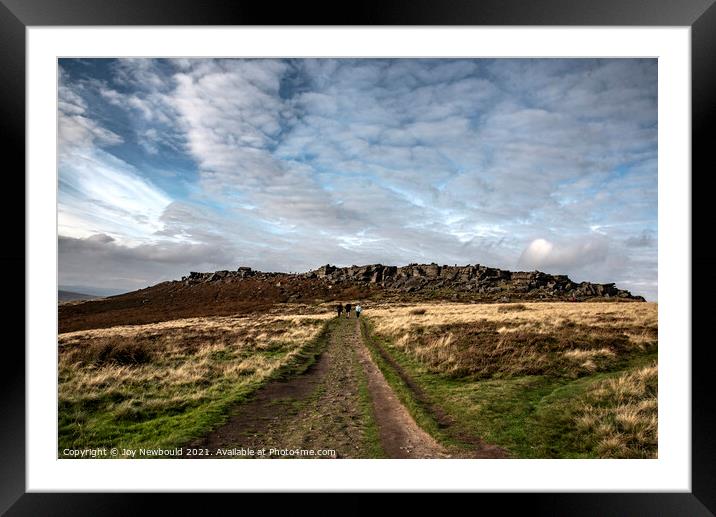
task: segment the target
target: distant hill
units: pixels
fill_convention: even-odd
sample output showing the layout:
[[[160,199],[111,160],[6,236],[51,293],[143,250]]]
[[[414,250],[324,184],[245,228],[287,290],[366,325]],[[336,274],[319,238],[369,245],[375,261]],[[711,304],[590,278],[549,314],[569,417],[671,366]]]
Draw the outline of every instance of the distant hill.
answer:
[[[58,290],[67,291],[74,293],[82,293],[96,297],[107,297],[125,293],[128,291],[114,288],[99,287],[88,285],[78,285],[60,284],[58,286]]]
[[[80,304],[66,304],[59,307],[59,332],[126,324],[142,324],[187,317],[230,315],[264,310],[274,304],[287,302],[308,303],[360,300],[391,301],[443,300],[480,302],[484,303],[522,301],[582,301],[586,300],[623,301],[645,301],[642,297],[618,288],[613,284],[575,283],[565,275],[552,275],[537,271],[513,272],[481,265],[453,266],[430,264],[412,264],[405,266],[375,265],[340,267],[326,265],[316,270],[297,274],[259,272],[247,267],[206,273],[193,272],[179,280],[163,282],[144,289]]]
[[[58,302],[78,301],[95,299],[99,298],[98,296],[80,293],[69,291],[62,290],[58,290]]]

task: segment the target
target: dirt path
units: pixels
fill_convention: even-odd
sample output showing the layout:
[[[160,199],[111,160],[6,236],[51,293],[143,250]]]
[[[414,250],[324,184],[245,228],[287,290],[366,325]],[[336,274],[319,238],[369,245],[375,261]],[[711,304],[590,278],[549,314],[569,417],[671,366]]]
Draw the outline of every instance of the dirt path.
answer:
[[[239,405],[230,415],[228,422],[201,439],[193,441],[188,447],[207,448],[215,459],[217,449],[228,450],[239,449],[266,450],[265,457],[288,457],[282,450],[310,450],[335,451],[326,457],[349,458],[386,457],[391,458],[445,458],[451,455],[428,434],[420,428],[392,390],[372,358],[362,339],[358,319],[340,319],[330,334],[328,346],[316,363],[303,374],[288,380],[271,382],[256,392],[249,402]]]
[[[230,415],[228,422],[202,439],[192,442],[188,447],[204,447],[210,449],[213,458],[217,449],[239,448],[257,450],[266,449],[266,457],[291,457],[279,451],[284,449],[293,450],[336,451],[324,457],[351,458],[370,457],[371,451],[364,429],[369,425],[370,417],[360,391],[361,377],[356,353],[353,348],[345,346],[346,334],[350,332],[350,321],[340,321],[329,337],[328,345],[315,364],[302,374],[288,380],[271,382],[257,391],[249,402],[238,405]]]
[[[378,426],[382,446],[388,457],[393,458],[444,458],[449,457],[445,449],[421,428],[417,424],[407,410],[398,399],[375,363],[361,337],[358,322],[356,319],[353,324],[353,330],[350,334],[348,344],[357,351],[360,362],[368,379],[368,387],[373,401],[374,415]]]

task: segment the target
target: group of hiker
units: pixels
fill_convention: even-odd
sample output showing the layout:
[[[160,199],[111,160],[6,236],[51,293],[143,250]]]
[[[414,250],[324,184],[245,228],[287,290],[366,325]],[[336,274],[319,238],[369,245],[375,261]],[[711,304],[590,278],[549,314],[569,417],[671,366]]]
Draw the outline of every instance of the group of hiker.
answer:
[[[359,304],[354,307],[350,303],[342,304],[340,303],[336,305],[337,317],[341,317],[342,313],[345,312],[346,318],[350,318],[351,310],[355,310],[356,318],[359,318],[362,311],[362,308]]]

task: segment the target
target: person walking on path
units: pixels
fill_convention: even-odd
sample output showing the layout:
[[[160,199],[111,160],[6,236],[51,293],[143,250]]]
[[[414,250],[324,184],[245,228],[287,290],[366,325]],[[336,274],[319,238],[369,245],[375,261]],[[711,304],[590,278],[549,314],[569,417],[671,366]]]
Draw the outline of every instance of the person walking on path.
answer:
[[[359,318],[362,311],[362,307],[358,304],[355,308],[356,318]]]
[[[343,305],[340,303],[336,305],[337,314],[339,318],[341,317],[343,309]]]
[[[346,318],[350,319],[350,314],[352,306],[349,302],[345,306]]]

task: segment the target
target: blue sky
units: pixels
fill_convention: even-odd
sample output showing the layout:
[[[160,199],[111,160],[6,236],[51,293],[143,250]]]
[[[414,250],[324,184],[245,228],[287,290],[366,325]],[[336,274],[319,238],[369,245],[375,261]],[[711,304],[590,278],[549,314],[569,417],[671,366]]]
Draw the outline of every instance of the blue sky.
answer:
[[[205,59],[61,59],[59,63],[59,284],[129,290],[180,277],[191,270],[233,269],[245,265],[269,271],[305,271],[326,264],[480,263],[510,269],[567,273],[576,281],[612,282],[655,301],[657,297],[657,61],[648,59],[317,59],[313,60]]]

